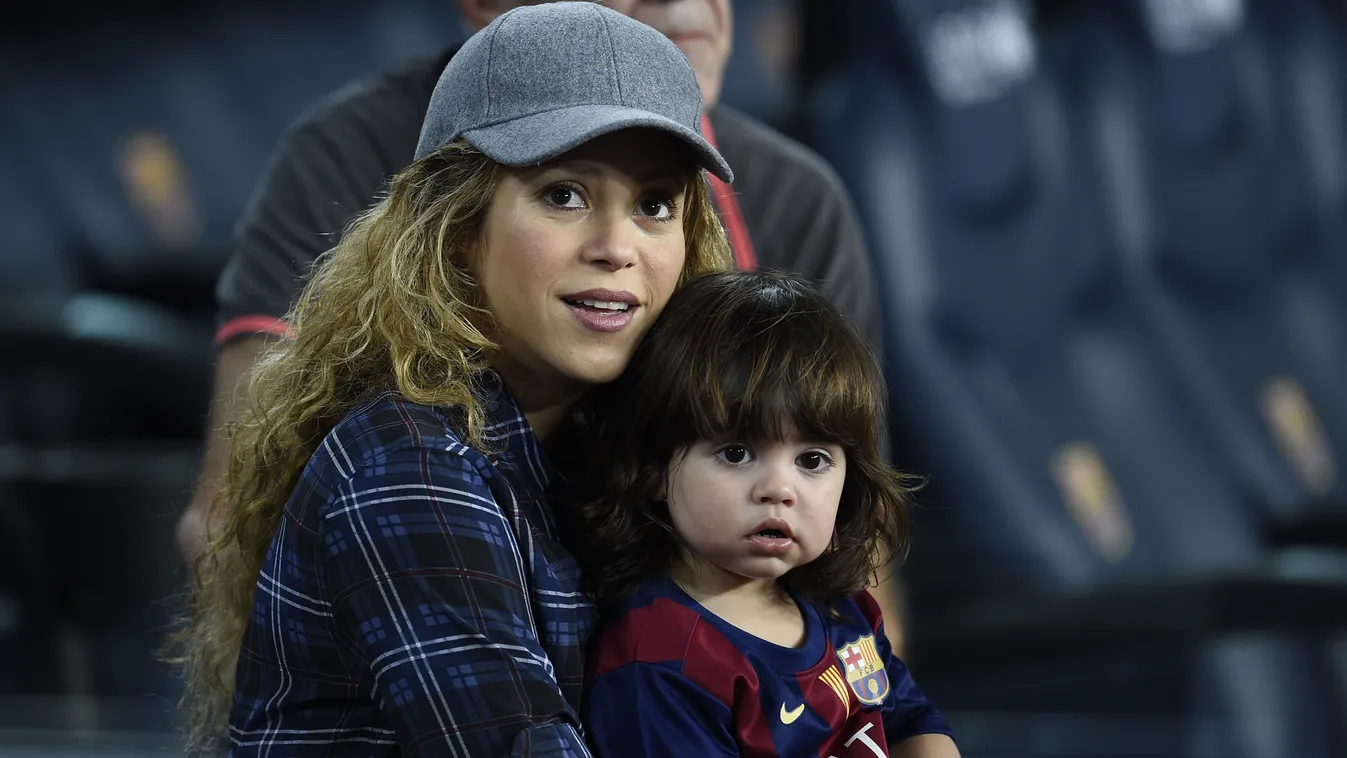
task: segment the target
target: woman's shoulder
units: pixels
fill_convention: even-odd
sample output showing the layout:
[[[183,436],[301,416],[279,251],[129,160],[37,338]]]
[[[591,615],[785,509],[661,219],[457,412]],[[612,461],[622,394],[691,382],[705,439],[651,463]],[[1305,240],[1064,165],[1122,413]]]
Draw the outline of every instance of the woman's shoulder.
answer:
[[[432,451],[463,459],[471,465],[484,456],[463,441],[453,422],[453,410],[411,402],[397,392],[387,391],[356,404],[329,432],[317,451],[317,455],[328,457],[345,476],[396,454],[408,451]]]

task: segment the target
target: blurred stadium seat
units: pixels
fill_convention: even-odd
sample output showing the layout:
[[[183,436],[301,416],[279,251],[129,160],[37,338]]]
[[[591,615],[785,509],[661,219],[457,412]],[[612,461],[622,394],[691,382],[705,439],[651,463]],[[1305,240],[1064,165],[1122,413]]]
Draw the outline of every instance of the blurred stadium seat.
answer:
[[[1122,255],[1133,288],[1204,418],[1278,542],[1347,543],[1347,399],[1340,377],[1347,368],[1347,277],[1340,275],[1339,252],[1321,221],[1306,143],[1298,138],[1291,92],[1278,85],[1273,57],[1238,1],[1218,3],[1123,3],[1082,5],[1068,37],[1074,49],[1060,68],[1073,74],[1073,90],[1086,102],[1083,123],[1092,123],[1111,196]]]
[[[815,139],[851,186],[868,228],[887,304],[890,373],[900,461],[931,476],[926,508],[919,508],[910,582],[914,666],[951,705],[976,708],[1064,710],[1139,715],[1150,709],[1190,718],[1195,744],[1170,746],[1173,755],[1336,755],[1319,635],[1309,629],[1341,629],[1346,617],[1321,613],[1320,602],[1340,603],[1346,584],[1340,572],[1307,580],[1282,573],[1266,547],[1251,497],[1156,327],[1122,266],[1123,254],[1084,125],[1073,120],[1052,52],[1040,46],[1025,4],[991,0],[897,0],[889,13],[858,12],[851,38],[871,37],[842,74],[819,88]],[[1168,76],[1149,80],[1150,93],[1179,83]],[[1203,90],[1202,95],[1173,94],[1181,102],[1224,95]],[[1157,149],[1144,157],[1159,164],[1168,154]],[[1207,216],[1208,228],[1237,221]],[[1109,55],[1108,49],[1081,44],[1089,54]],[[1170,207],[1193,198],[1165,196]],[[1150,188],[1152,199],[1176,186]],[[1215,117],[1201,104],[1198,119]]]
[[[1296,137],[1308,155],[1309,169],[1321,213],[1341,264],[1347,266],[1347,147],[1343,140],[1347,132],[1347,50],[1342,41],[1347,32],[1347,6],[1335,0],[1298,0],[1290,3],[1255,3],[1250,6],[1250,24],[1268,42],[1275,75],[1273,84],[1289,102],[1297,129]]]
[[[723,101],[779,129],[790,131],[795,130],[800,98],[798,77],[803,36],[800,0],[735,0],[733,7],[734,24],[733,55],[726,70],[722,94]]]
[[[171,536],[178,509],[187,501],[198,456],[210,383],[214,280],[229,251],[232,229],[280,136],[304,109],[351,79],[396,59],[440,48],[462,37],[453,3],[244,3],[92,14],[75,26],[56,16],[0,34],[0,78],[7,101],[0,122],[0,208],[11,232],[0,244],[0,349],[19,359],[0,362],[0,523],[5,526],[0,587],[0,693],[48,693],[66,698],[48,702],[56,712],[41,728],[167,729],[177,685],[152,655],[163,636],[183,578]],[[0,735],[26,724],[0,720]]]

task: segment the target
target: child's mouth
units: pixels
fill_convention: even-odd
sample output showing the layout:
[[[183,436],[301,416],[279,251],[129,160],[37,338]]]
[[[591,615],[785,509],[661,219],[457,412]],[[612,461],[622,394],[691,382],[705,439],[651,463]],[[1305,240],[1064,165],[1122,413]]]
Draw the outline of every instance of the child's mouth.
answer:
[[[790,527],[784,520],[774,518],[769,519],[758,525],[755,530],[746,535],[750,550],[754,554],[766,557],[783,557],[790,552],[794,543],[793,534]]]

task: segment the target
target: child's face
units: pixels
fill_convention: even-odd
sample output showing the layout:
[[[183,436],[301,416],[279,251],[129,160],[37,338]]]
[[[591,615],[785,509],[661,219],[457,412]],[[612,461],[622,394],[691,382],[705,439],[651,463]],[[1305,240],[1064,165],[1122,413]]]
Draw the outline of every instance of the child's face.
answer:
[[[673,525],[698,557],[730,574],[750,580],[774,580],[794,568],[818,558],[831,541],[846,474],[846,455],[840,445],[804,440],[793,424],[786,426],[785,441],[700,440],[670,466],[667,499]]]

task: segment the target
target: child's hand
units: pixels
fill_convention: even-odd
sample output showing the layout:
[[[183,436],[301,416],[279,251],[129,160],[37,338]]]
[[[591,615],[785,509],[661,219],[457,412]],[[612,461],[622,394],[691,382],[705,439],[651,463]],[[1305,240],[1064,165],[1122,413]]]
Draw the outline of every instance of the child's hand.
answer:
[[[897,745],[893,753],[893,758],[960,758],[960,753],[956,745],[948,736],[941,734],[924,734],[908,738]]]

